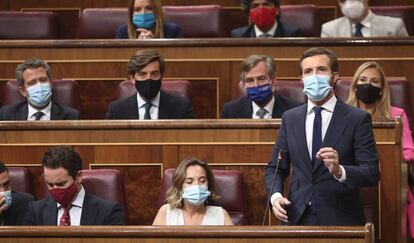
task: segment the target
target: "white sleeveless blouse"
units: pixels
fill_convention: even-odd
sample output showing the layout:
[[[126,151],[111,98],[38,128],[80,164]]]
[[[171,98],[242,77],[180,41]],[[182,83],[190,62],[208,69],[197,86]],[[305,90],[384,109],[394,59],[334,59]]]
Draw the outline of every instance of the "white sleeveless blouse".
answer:
[[[205,215],[202,221],[201,225],[224,225],[225,223],[223,208],[218,206],[207,206],[206,214]],[[169,204],[168,206],[167,204],[166,219],[166,225],[184,225],[184,218],[182,209],[178,208],[171,209]]]

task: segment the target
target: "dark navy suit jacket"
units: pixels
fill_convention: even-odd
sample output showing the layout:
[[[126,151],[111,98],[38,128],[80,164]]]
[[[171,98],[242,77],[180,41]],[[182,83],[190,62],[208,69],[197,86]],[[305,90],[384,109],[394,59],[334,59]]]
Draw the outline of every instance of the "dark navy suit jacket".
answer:
[[[158,119],[182,119],[195,118],[191,102],[188,99],[170,94],[160,90],[160,98]],[[135,94],[126,98],[112,102],[109,106],[106,116],[107,119],[139,119],[138,104],[136,93]]]
[[[380,177],[376,147],[372,129],[371,118],[368,113],[337,100],[331,120],[323,142],[322,147],[332,147],[338,152],[340,165],[344,167],[346,174],[346,181],[342,183],[335,179],[321,161],[317,161],[313,167],[308,151],[305,130],[305,121],[307,109],[307,104],[286,111],[282,117],[282,123],[273,153],[265,172],[265,185],[268,193],[283,192],[285,178],[289,175],[290,167],[292,167],[291,181],[288,195],[284,194],[293,204],[288,211],[289,225],[297,225],[306,207],[311,199],[321,225],[361,225],[365,224],[363,210],[359,197],[359,191],[360,187],[377,185]],[[290,160],[280,160],[275,186],[271,191],[272,178],[274,174],[280,149],[289,152]]]
[[[81,216],[80,225],[123,225],[124,223],[122,208],[119,203],[106,200],[100,198],[88,193],[85,193]],[[49,196],[41,200],[30,202],[24,218],[23,225],[57,225],[57,218],[58,210],[56,201]]]
[[[248,96],[244,96],[238,99],[228,102],[224,104],[222,112],[222,118],[252,118],[253,109],[252,102],[253,102]],[[283,113],[288,110],[295,107],[300,105],[301,103],[295,101],[278,95],[274,95],[275,100],[275,104],[273,108],[272,118],[281,118]]]
[[[164,22],[163,26],[164,30],[164,33],[165,37],[163,38],[182,38],[182,29],[177,24],[170,22]],[[129,25],[125,24],[118,27],[116,33],[116,38],[119,39],[128,39],[128,26]]]
[[[274,37],[300,37],[302,34],[301,29],[295,26],[289,25],[280,21],[278,21],[278,23],[276,31],[274,35]],[[234,29],[231,32],[231,37],[256,37],[255,29],[253,24],[251,24],[251,25]]]
[[[34,200],[33,196],[27,193],[22,192],[18,192],[12,191],[12,203],[10,207],[1,215],[0,215],[3,220],[3,225],[22,225],[26,210],[29,203],[30,202]]]
[[[27,120],[28,110],[28,101],[24,101],[17,104],[3,107],[0,110],[0,120]],[[69,107],[61,105],[52,101],[51,114],[51,120],[77,120],[81,117],[79,111]]]

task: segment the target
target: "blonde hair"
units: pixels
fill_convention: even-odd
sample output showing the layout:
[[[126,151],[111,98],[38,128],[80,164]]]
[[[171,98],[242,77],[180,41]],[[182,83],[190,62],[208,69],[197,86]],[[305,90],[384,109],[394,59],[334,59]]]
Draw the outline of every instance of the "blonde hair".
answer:
[[[166,202],[173,208],[183,208],[183,201],[182,197],[183,191],[183,184],[185,180],[186,176],[186,171],[189,166],[197,165],[202,167],[206,173],[208,184],[208,189],[211,194],[205,202],[217,200],[220,197],[216,195],[215,190],[215,181],[214,176],[211,170],[206,162],[200,160],[195,158],[190,157],[183,160],[178,166],[175,171],[173,175],[172,181],[172,185],[169,189],[166,194]]]
[[[159,0],[149,0],[152,10],[156,17],[156,21],[155,28],[154,30],[153,28],[154,38],[165,38],[163,25],[164,21],[164,17],[162,9],[161,1]],[[134,9],[135,0],[129,0],[128,5],[128,35],[129,39],[136,39],[137,37],[136,27],[133,23],[133,19]]]
[[[356,95],[357,83],[362,73],[366,70],[371,68],[376,70],[379,74],[381,78],[381,88],[380,95],[381,93],[380,99],[375,101],[375,104],[371,113],[372,120],[391,119],[391,115],[390,94],[388,82],[387,82],[385,73],[381,66],[376,62],[366,62],[360,65],[353,76],[351,86],[349,92],[349,96],[347,102],[349,104],[356,107],[360,107],[359,105],[359,101]]]

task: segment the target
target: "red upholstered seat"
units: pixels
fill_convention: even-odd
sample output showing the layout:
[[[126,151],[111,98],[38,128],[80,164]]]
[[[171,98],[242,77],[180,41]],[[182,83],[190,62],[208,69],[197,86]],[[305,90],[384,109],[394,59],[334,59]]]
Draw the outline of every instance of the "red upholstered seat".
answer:
[[[185,80],[164,80],[162,81],[161,90],[178,96],[187,97],[190,101],[192,97],[191,92],[191,84],[189,81]],[[129,80],[125,80],[120,83],[118,87],[118,98],[125,98],[132,95],[137,92],[134,82],[133,82]]]
[[[29,174],[27,169],[23,167],[8,167],[10,182],[12,190],[20,192],[25,192],[31,194],[33,194],[31,186]]]
[[[374,12],[375,14],[388,16],[401,18],[402,19],[404,23],[408,33],[410,36],[414,35],[414,6],[372,6],[371,5],[370,10]]]
[[[50,12],[31,12],[9,11],[0,11],[0,39],[56,39],[58,36],[57,18],[56,15]]]
[[[319,37],[321,32],[321,21],[319,17],[319,12],[318,8],[314,5],[308,4],[301,5],[280,5],[281,16],[280,18],[281,22],[289,23],[290,25],[299,27],[302,31],[302,36],[307,37]]]
[[[213,203],[213,205],[218,205],[226,209],[235,225],[241,225],[245,224],[246,220],[246,213],[245,192],[243,179],[242,175],[239,171],[233,170],[212,170],[215,178],[216,188],[216,193],[221,197],[218,201]],[[165,195],[167,191],[172,185],[172,177],[175,169],[167,169],[164,173],[160,192],[159,201],[158,203],[160,208],[165,202]]]
[[[53,100],[58,103],[62,105],[68,106],[73,108],[79,110],[81,109],[79,88],[75,80],[54,80],[53,83]],[[26,100],[20,93],[18,84],[16,80],[9,80],[7,83],[2,85],[0,91],[1,99],[0,97],[2,106],[15,104],[19,102]]]
[[[178,25],[182,28],[183,37],[190,38],[222,37],[226,36],[221,18],[222,18],[222,9],[220,5],[199,5],[197,6],[164,6],[163,8],[165,19],[174,23]]]
[[[82,12],[78,23],[77,36],[79,38],[87,39],[112,38],[116,38],[116,31],[119,26],[127,23],[128,17],[128,8],[85,8]]]

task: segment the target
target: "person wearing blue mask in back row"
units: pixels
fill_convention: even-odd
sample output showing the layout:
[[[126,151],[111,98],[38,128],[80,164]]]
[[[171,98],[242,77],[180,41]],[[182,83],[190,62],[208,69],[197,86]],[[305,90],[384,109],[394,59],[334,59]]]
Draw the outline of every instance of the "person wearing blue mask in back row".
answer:
[[[285,111],[297,106],[301,104],[300,103],[277,94],[273,92],[274,83],[276,82],[276,67],[273,58],[263,55],[251,55],[244,60],[241,65],[241,71],[240,78],[243,86],[246,90],[247,95],[224,104],[222,112],[222,118],[246,118],[261,119],[280,118]]]
[[[79,119],[80,115],[79,111],[59,104],[53,101],[52,83],[50,66],[45,62],[38,58],[30,58],[17,66],[16,71],[16,77],[19,87],[19,93],[27,99],[16,104],[3,107],[0,110],[0,120],[75,120]]]
[[[164,17],[160,0],[129,0],[128,5],[128,23],[123,25],[119,26],[116,32],[116,39],[141,39],[164,38],[182,38],[182,31],[179,26],[171,22],[164,21]]]
[[[215,182],[213,173],[206,162],[191,157],[183,160],[176,169],[173,175],[171,188],[166,192],[166,203],[159,210],[154,220],[153,225],[234,225],[227,211],[221,207],[217,206],[212,206],[215,200],[219,198],[215,191]]]

